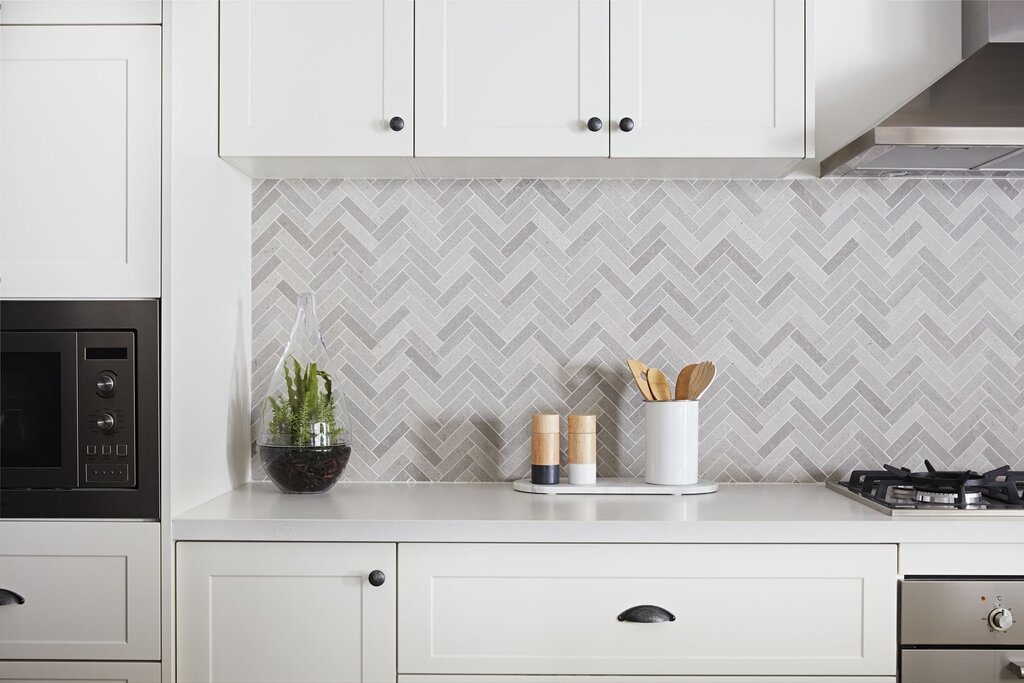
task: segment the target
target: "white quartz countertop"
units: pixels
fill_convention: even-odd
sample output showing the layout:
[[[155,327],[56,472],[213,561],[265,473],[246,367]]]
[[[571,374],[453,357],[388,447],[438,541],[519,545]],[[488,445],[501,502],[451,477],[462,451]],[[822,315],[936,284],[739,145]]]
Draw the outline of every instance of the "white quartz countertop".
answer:
[[[241,486],[173,519],[173,532],[176,540],[419,542],[816,543],[989,543],[1024,542],[1024,517],[893,518],[817,484],[723,484],[717,493],[693,496],[549,495],[514,492],[510,483],[341,483],[323,495],[284,495],[268,481]]]

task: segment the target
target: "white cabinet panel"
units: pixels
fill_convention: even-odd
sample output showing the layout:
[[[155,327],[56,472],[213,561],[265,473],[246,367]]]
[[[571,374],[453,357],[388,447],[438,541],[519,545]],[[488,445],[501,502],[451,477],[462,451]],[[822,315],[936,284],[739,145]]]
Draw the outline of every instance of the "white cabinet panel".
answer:
[[[240,682],[314,681],[355,683],[361,681],[394,681],[396,656],[395,545],[389,544],[223,543],[190,542],[177,544],[177,659],[179,681]],[[373,587],[367,577],[376,569],[385,573],[385,582]]]
[[[611,116],[615,125],[610,139],[613,157],[803,157],[805,120],[805,9],[803,0],[611,0],[612,52]],[[635,128],[625,133],[617,126],[623,118],[631,118]]]
[[[896,546],[780,545],[617,545],[401,544],[399,552],[399,671],[403,674],[805,675],[859,675],[892,676],[896,674]],[[618,616],[636,605],[655,605],[675,615],[673,622],[633,623]]]
[[[4,0],[0,12],[0,25],[51,24],[158,24],[162,21],[161,0]]]
[[[155,297],[160,295],[161,108],[161,29],[157,26],[108,27],[17,26],[0,28],[0,139],[4,140],[0,162],[0,295],[7,297],[72,298],[98,297]]]
[[[159,524],[136,522],[95,522],[7,521],[0,523],[0,587],[21,595],[25,603],[0,606],[0,659],[55,659],[158,660],[160,656],[160,571]]]
[[[608,0],[417,0],[416,5],[416,155],[427,157],[517,157],[608,156]],[[603,128],[595,133],[587,127],[590,118],[599,118]]]
[[[413,0],[223,0],[221,4],[220,49],[220,155],[227,157],[289,156],[296,157],[411,156],[413,152]],[[403,119],[404,127],[397,132],[388,125],[394,116]]]
[[[161,679],[160,663],[124,662],[44,662],[0,661],[0,683],[25,683],[42,681],[58,683],[160,683]]]

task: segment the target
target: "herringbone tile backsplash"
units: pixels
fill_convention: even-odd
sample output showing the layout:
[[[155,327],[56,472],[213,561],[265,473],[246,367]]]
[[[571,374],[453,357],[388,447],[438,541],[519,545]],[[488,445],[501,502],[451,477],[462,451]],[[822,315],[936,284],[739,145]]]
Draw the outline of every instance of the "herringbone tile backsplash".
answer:
[[[641,402],[624,362],[636,357],[674,377],[684,363],[714,359],[721,373],[701,405],[701,474],[720,481],[808,481],[842,477],[855,467],[892,463],[920,467],[924,458],[955,468],[1024,463],[1024,180],[914,180],[729,181],[451,180],[404,181],[264,180],[253,183],[253,425],[259,420],[258,402],[290,331],[297,291],[314,291],[330,352],[337,358],[352,412],[355,446],[346,478],[358,480],[506,480],[529,472],[529,414],[540,411],[597,413],[600,475],[640,476],[643,468]]]

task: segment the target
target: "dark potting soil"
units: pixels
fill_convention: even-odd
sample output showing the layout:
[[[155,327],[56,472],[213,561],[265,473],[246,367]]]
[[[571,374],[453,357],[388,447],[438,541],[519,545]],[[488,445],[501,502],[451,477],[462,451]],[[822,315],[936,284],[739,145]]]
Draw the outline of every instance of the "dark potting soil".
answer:
[[[317,493],[326,491],[332,487],[340,477],[348,462],[351,454],[351,446],[345,445],[318,447],[267,446],[262,444],[259,448],[262,463],[268,475],[283,492],[290,493]]]

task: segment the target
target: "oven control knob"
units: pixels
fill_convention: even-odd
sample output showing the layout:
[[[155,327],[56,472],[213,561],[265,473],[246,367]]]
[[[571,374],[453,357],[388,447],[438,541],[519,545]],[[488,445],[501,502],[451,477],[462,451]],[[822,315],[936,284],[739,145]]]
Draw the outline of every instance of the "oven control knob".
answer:
[[[109,374],[104,373],[99,375],[96,380],[96,390],[98,395],[105,398],[111,398],[116,392],[116,385],[114,377]]]
[[[98,427],[102,433],[109,433],[114,429],[115,423],[115,417],[109,413],[104,413],[97,418],[96,423],[97,429]]]
[[[1014,619],[1011,611],[1007,608],[1003,607],[999,607],[991,611],[988,616],[988,622],[992,629],[997,631],[1004,632],[1008,631],[1014,625]]]

